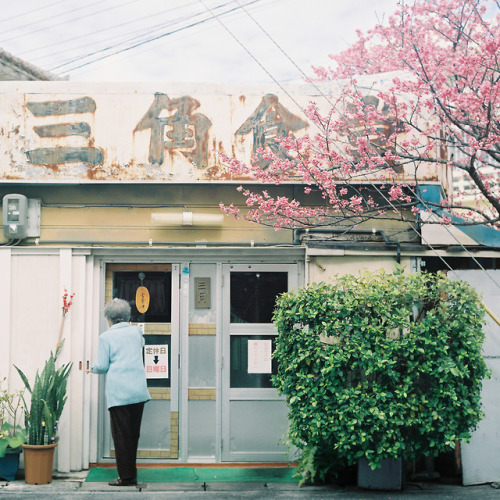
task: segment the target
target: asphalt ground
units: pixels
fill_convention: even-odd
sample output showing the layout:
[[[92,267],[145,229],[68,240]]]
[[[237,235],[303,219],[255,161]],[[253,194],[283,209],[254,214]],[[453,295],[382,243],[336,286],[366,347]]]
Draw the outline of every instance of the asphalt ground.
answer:
[[[500,499],[500,490],[495,487],[500,485],[495,483],[475,486],[465,486],[446,484],[435,482],[420,482],[408,483],[404,490],[395,492],[363,490],[355,486],[342,487],[335,485],[305,486],[298,488],[296,484],[286,483],[140,483],[135,487],[113,487],[104,482],[85,482],[88,471],[66,474],[54,474],[53,481],[46,485],[27,485],[23,478],[10,482],[0,480],[0,497],[13,500],[22,499],[94,499],[143,499],[147,498],[158,499],[280,499],[349,499],[366,500],[370,499],[387,500],[408,500],[412,499],[425,500],[445,499],[453,500]]]

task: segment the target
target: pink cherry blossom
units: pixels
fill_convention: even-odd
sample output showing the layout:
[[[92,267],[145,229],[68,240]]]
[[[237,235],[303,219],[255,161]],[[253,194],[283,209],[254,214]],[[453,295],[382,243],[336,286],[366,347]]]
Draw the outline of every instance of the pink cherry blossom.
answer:
[[[240,186],[238,190],[245,199],[241,206],[220,205],[226,214],[276,228],[315,227],[335,224],[351,228],[371,218],[388,218],[412,221],[420,212],[436,210],[438,223],[451,224],[451,217],[441,216],[443,208],[460,216],[470,223],[500,228],[500,5],[491,0],[415,0],[406,4],[402,2],[394,13],[365,33],[358,32],[356,41],[344,51],[330,56],[334,65],[330,68],[314,67],[315,80],[332,80],[341,89],[326,108],[323,102],[310,102],[304,111],[311,124],[308,135],[280,137],[276,139],[283,154],[276,154],[269,148],[258,150],[248,166],[235,158],[221,155],[224,167],[235,179],[252,181],[251,187]],[[423,202],[420,198],[426,190],[421,187],[427,166],[439,167],[447,196],[443,203]],[[304,184],[304,188],[287,197],[269,188],[286,183]],[[451,181],[453,173],[462,175],[472,187],[453,190]],[[257,188],[255,182],[269,187],[268,191]],[[465,202],[466,196],[474,197],[474,205]],[[379,86],[382,77],[387,82]]]

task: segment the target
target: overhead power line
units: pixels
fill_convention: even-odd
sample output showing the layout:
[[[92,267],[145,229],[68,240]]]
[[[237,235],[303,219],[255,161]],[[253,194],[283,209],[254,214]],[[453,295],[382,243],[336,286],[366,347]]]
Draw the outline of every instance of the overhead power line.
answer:
[[[163,34],[166,28],[177,25],[181,23],[185,23],[192,19],[197,18],[205,12],[198,12],[194,14],[192,13],[183,17],[180,17],[148,27],[138,30],[134,33],[125,35],[121,34],[102,41],[103,42],[113,40],[121,40],[104,48],[101,48],[89,54],[82,55],[63,61],[53,69],[58,69],[67,66],[101,52],[105,52],[112,50],[124,45],[127,46],[131,44],[146,41],[156,35],[159,30]],[[229,1],[216,7],[221,8],[226,6],[233,1]],[[66,49],[58,53],[66,52],[73,49]],[[177,9],[171,9],[163,12],[170,12]],[[154,17],[158,17],[158,12]],[[128,36],[128,38],[123,37]]]
[[[54,20],[54,18],[63,16],[77,11],[84,10],[98,4],[102,5],[102,0],[98,0],[98,1],[85,5],[81,7],[50,16],[46,18],[37,20],[19,27],[19,26],[3,31],[3,34],[21,30],[36,25],[42,24],[46,21]],[[96,12],[94,12],[85,16],[80,16],[76,18],[66,19],[61,23],[53,25],[45,25],[42,27],[34,30],[30,30],[23,34],[17,34],[5,39],[0,40],[0,43],[5,43],[9,41],[27,36],[31,36],[32,34],[47,30],[77,20],[94,15]],[[104,10],[102,9],[97,12],[101,12]],[[130,0],[134,2],[139,0]],[[117,8],[117,6],[111,8]]]
[[[144,45],[188,29],[205,23],[212,20],[212,17],[206,18],[156,36],[148,38],[148,39],[117,50],[109,54],[105,54],[92,60],[66,69],[65,72],[69,72],[86,66],[121,53],[129,51]],[[77,58],[73,61],[58,65],[49,69],[53,72],[58,69],[71,64],[72,63],[113,49],[114,46],[101,49]],[[225,16],[229,14],[241,10],[240,5],[227,10],[215,16]],[[247,6],[261,2],[263,0],[251,0],[244,5]]]
[[[38,8],[31,9],[7,18],[0,19],[0,24],[11,21],[14,19],[21,18],[29,15],[35,12],[46,9],[55,5],[57,5],[66,2],[70,0],[60,0],[50,4],[38,7]],[[12,30],[7,30],[10,31]]]
[[[141,17],[132,19],[128,21],[106,27],[102,29],[93,30],[74,37],[56,41],[49,44],[36,47],[20,53],[21,57],[36,52],[43,51],[54,46],[63,44],[67,45],[70,42],[84,38],[87,39],[87,43],[81,46],[75,47],[68,47],[60,51],[48,53],[45,57],[49,57],[76,50],[76,49],[88,46],[88,38],[91,34],[93,37],[97,34],[117,30],[115,29],[138,23],[147,19],[154,18],[158,19],[163,14],[172,12],[193,4],[198,3],[197,0],[190,3],[157,12]],[[128,32],[126,35],[122,34],[114,35],[105,39],[100,40],[100,42],[104,42],[131,35]],[[135,31],[134,33],[143,33],[161,26],[162,25],[158,24],[151,27],[145,27]],[[45,56],[41,56],[42,60]]]

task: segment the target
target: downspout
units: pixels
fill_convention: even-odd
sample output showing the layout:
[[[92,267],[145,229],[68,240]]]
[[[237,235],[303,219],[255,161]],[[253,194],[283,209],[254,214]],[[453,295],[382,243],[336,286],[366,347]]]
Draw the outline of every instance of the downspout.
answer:
[[[387,246],[391,246],[396,245],[397,251],[396,259],[398,264],[402,263],[401,262],[401,243],[398,241],[389,241],[384,231],[382,230],[372,230],[373,235],[374,234],[380,234],[383,238]]]
[[[494,313],[494,312],[485,305],[483,301],[482,304],[485,310],[495,323],[500,326],[500,320]]]

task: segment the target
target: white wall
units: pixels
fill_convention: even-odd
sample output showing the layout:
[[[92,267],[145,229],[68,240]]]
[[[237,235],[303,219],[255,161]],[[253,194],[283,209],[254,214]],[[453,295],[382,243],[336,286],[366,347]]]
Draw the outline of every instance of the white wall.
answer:
[[[55,351],[58,340],[62,317],[63,294],[65,289],[76,294],[70,309],[64,320],[62,336],[65,342],[57,364],[72,362],[73,366],[68,383],[68,399],[59,424],[58,434],[60,439],[56,455],[55,466],[58,471],[80,470],[85,462],[84,449],[88,450],[88,446],[84,446],[84,439],[88,437],[88,432],[84,433],[85,421],[88,428],[88,410],[83,404],[87,328],[92,316],[92,309],[87,303],[89,299],[86,290],[87,263],[85,254],[73,255],[71,248],[61,249],[41,249],[19,250],[3,249],[0,253],[0,269],[3,285],[0,297],[8,310],[3,334],[6,348],[1,354],[1,373],[9,377],[9,388],[22,388],[23,384],[14,366],[18,366],[32,383],[37,370],[41,371],[51,351]]]
[[[473,433],[470,443],[461,443],[461,452],[463,476],[463,485],[481,484],[500,480],[500,463],[498,459],[500,451],[500,435],[498,423],[498,417],[500,410],[500,400],[498,396],[500,388],[500,326],[494,322],[490,316],[486,314],[484,330],[486,337],[483,346],[483,353],[487,366],[492,372],[491,378],[484,381],[481,394],[482,406],[485,416]],[[459,279],[467,282],[481,294],[483,303],[498,317],[500,316],[500,270],[463,270],[449,273],[450,279]]]
[[[311,283],[323,281],[327,283],[332,281],[337,274],[352,274],[357,275],[360,271],[365,270],[371,272],[377,272],[382,269],[384,269],[389,272],[396,266],[396,259],[392,256],[371,256],[367,255],[353,256],[337,256],[313,255],[309,257],[308,270],[308,282]],[[401,264],[409,273],[410,267],[410,258],[401,258]]]

